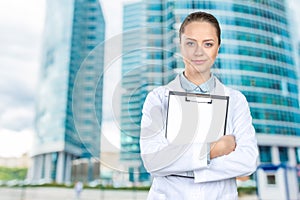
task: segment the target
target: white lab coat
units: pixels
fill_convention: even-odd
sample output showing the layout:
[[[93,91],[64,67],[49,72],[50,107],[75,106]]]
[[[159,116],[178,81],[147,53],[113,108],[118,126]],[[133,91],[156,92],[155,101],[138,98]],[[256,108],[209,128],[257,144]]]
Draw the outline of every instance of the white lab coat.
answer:
[[[179,75],[175,79],[165,86],[158,87],[148,94],[144,104],[141,125],[141,134],[140,139],[141,155],[146,169],[153,177],[153,182],[148,195],[148,200],[162,200],[166,199],[171,200],[203,200],[234,200],[238,198],[236,183],[236,177],[250,175],[256,170],[258,153],[257,143],[248,104],[245,97],[239,91],[226,87],[216,78],[216,87],[213,94],[229,96],[229,103],[226,130],[226,134],[235,136],[236,142],[236,149],[230,154],[212,159],[208,165],[207,161],[207,157],[203,156],[203,151],[208,151],[206,144],[199,144],[177,145],[170,144],[165,137],[165,129],[168,101],[168,93],[170,90],[175,91],[184,91],[180,84]],[[193,174],[194,178],[185,178],[177,176],[169,176],[174,174],[178,175],[189,175]]]

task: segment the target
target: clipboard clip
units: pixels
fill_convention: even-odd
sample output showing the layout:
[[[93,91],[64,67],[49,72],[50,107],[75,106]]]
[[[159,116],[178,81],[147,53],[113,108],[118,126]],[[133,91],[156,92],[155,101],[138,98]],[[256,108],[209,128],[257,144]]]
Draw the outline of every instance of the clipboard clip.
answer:
[[[188,102],[203,103],[212,104],[212,98],[208,97],[204,97],[192,96],[186,96],[185,99],[186,102]]]

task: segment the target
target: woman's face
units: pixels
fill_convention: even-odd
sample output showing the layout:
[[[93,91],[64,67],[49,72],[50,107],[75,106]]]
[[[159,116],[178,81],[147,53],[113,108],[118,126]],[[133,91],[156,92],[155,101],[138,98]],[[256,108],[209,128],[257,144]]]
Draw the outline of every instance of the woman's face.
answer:
[[[185,27],[184,32],[181,36],[181,41],[180,45],[181,51],[185,65],[185,74],[195,75],[195,73],[200,75],[204,75],[204,77],[210,76],[210,69],[214,62],[218,53],[219,46],[218,42],[218,38],[216,30],[214,26],[207,22],[198,22],[194,21],[196,22],[192,22]]]

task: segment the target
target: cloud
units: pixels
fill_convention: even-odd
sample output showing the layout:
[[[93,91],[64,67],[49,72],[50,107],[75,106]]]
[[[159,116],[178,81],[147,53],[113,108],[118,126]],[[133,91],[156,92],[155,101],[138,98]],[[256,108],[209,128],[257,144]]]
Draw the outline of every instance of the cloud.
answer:
[[[34,124],[35,102],[35,96],[38,79],[39,68],[40,64],[40,52],[44,19],[45,0],[28,0],[24,1],[18,0],[13,0],[9,1],[0,1],[0,24],[1,28],[0,37],[0,101],[0,156],[19,156],[28,151],[31,144]]]
[[[28,129],[20,131],[21,132],[14,131],[7,129],[0,129],[0,139],[1,137],[0,144],[0,156],[3,157],[19,157],[26,153],[30,151],[33,140],[33,131],[32,129]]]
[[[300,3],[299,0],[290,0],[288,1],[287,2],[288,15],[290,22],[289,20],[290,28],[290,29],[295,36],[295,37],[299,37],[297,39],[299,42],[300,36],[300,25],[299,27],[300,21],[299,12],[298,8],[300,7]]]
[[[43,25],[45,13],[44,11],[45,9],[45,0],[28,0],[24,1],[20,0],[11,0],[9,1],[0,1],[0,23],[1,25],[6,24],[10,24],[11,28],[12,27],[20,28],[22,30],[26,29],[31,31],[32,32],[39,32],[43,29]],[[19,32],[20,36],[23,32]]]
[[[17,108],[12,108],[4,110],[5,111],[1,113],[0,120],[0,127],[5,128],[11,130],[17,131],[21,131],[25,129],[32,128],[35,114],[34,110],[32,108],[16,107]]]
[[[122,8],[124,0],[113,0],[115,1],[100,0],[106,24],[106,29],[105,52],[104,80],[103,97],[103,117],[104,123],[116,123],[120,116],[120,97],[121,71],[122,58],[120,57],[122,53],[122,20],[123,10]]]
[[[115,35],[116,34],[120,34],[122,31],[122,20],[123,10],[122,8],[124,0],[116,0],[112,1],[104,0],[100,0],[100,3],[102,7],[103,13],[105,19],[106,25],[106,35],[109,37],[111,37]]]
[[[32,100],[33,94],[35,93],[37,78],[37,70],[30,70],[30,68],[27,64],[21,61],[18,62],[20,63],[24,63],[23,65],[20,65],[26,69],[18,69],[14,62],[11,62],[12,67],[7,69],[1,69],[0,80],[0,95],[3,96],[10,96],[16,100],[17,97],[26,97],[26,99],[28,99]],[[2,59],[0,58],[0,62],[4,65],[6,64],[2,62],[1,61]],[[24,98],[21,98],[22,101],[24,101]],[[26,71],[29,70],[29,72]]]

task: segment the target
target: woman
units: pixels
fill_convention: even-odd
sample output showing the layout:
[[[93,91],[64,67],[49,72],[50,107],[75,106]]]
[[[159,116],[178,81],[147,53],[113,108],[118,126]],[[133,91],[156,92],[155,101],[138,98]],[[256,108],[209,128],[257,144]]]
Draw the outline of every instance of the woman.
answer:
[[[189,14],[182,24],[179,31],[180,45],[181,52],[185,66],[185,70],[166,86],[158,87],[148,94],[143,107],[143,115],[141,123],[141,133],[140,142],[142,159],[147,170],[153,177],[153,182],[148,197],[149,200],[168,199],[173,200],[212,199],[223,199],[233,200],[238,198],[236,182],[236,177],[247,176],[253,173],[256,169],[256,162],[258,154],[257,143],[248,104],[245,97],[238,91],[224,86],[211,72],[211,68],[217,56],[221,41],[220,37],[221,33],[218,21],[213,15],[203,12],[197,12]],[[179,145],[170,143],[165,136],[165,127],[167,112],[169,91],[175,91],[201,93],[205,93],[229,96],[229,103],[226,130],[226,134],[218,140],[209,144],[192,143]]]

